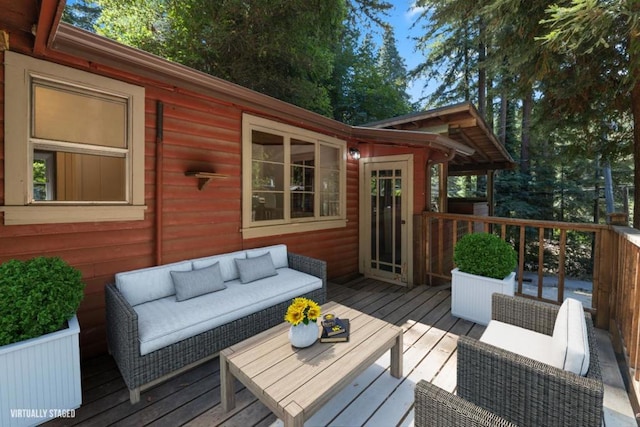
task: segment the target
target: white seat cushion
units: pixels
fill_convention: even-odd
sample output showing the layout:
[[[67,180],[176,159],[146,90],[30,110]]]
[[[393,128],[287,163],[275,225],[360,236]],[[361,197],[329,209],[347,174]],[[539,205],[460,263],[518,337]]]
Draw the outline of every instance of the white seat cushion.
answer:
[[[579,301],[568,297],[563,303],[558,313],[554,327],[553,336],[553,344],[562,354],[562,368],[579,375],[586,375],[589,367],[590,359],[590,355],[587,330],[583,307]]]
[[[288,268],[277,269],[277,275],[242,285],[239,280],[225,282],[226,289],[178,302],[173,296],[149,302],[133,307],[138,315],[138,322],[140,342],[140,354],[144,355],[156,350],[259,311],[276,304],[290,300],[301,295],[322,287],[322,280],[317,277]],[[284,310],[282,314],[284,322]]]
[[[553,349],[553,340],[551,336],[539,333],[495,320],[491,320],[487,326],[480,340],[481,341],[494,346],[538,361],[555,367],[562,368],[561,359]]]

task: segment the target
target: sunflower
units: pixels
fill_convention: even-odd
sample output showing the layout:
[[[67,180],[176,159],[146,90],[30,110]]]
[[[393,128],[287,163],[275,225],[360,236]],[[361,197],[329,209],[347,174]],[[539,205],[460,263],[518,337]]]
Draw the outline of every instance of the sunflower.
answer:
[[[321,313],[320,306],[315,302],[306,298],[300,297],[294,299],[288,308],[285,316],[285,320],[295,326],[301,323],[308,324],[310,321],[315,322]]]

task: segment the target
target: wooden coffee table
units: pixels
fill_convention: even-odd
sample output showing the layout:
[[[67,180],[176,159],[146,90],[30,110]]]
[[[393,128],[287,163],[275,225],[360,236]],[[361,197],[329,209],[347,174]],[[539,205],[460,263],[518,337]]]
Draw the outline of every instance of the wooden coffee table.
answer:
[[[397,378],[402,377],[403,329],[335,302],[330,302],[322,306],[322,313],[331,312],[342,318],[349,318],[351,331],[349,342],[331,343],[316,343],[309,348],[298,349],[291,346],[288,339],[289,324],[283,323],[226,349],[220,353],[221,396],[223,410],[227,412],[235,408],[235,377],[241,382],[287,426],[299,426],[343,388],[386,352],[390,350],[390,374]]]

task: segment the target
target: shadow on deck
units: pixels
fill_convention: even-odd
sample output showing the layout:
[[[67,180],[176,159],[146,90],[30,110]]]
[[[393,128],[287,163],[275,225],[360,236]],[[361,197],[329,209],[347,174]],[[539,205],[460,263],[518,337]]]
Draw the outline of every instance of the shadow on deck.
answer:
[[[480,337],[485,327],[452,316],[450,312],[450,291],[448,287],[431,288],[422,286],[410,290],[383,282],[360,278],[345,285],[329,284],[328,298],[404,328],[404,377],[398,380],[386,373],[389,367],[388,352],[317,412],[305,425],[312,426],[330,425],[343,426],[413,426],[413,388],[419,379],[426,379],[449,391],[454,391],[456,384],[456,346],[458,335]],[[280,421],[239,382],[236,388],[236,407],[231,413],[224,414],[220,403],[220,374],[218,357],[142,393],[140,402],[134,405],[129,404],[129,393],[112,358],[105,355],[82,363],[83,406],[76,410],[74,419],[56,419],[44,425],[49,426],[75,425],[90,426],[178,426],[260,426],[283,425]],[[636,426],[609,339],[605,331],[598,331],[598,341],[603,372],[606,384],[605,395],[606,426]]]

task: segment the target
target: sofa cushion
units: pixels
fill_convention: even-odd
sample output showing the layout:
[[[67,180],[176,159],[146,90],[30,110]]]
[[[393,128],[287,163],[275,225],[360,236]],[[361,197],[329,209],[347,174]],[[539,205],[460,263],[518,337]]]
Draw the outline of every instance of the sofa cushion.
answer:
[[[158,299],[167,297],[175,294],[175,290],[170,271],[188,271],[192,270],[192,265],[191,261],[182,261],[180,262],[142,269],[119,273],[115,274],[115,282],[118,289],[123,295],[126,300],[133,306]]]
[[[558,368],[562,368],[560,358],[551,350],[553,347],[552,337],[547,335],[495,320],[491,320],[482,335],[480,341],[529,358]]]
[[[208,293],[222,290],[226,288],[223,281],[219,262],[205,268],[188,271],[170,271],[172,277],[176,293],[176,301],[182,301]]]
[[[580,301],[571,298],[567,298],[560,307],[553,330],[553,345],[563,356],[561,361],[563,369],[583,376],[587,373],[590,361],[590,355],[586,322],[583,306]]]
[[[164,347],[267,308],[276,304],[284,302],[322,287],[322,279],[293,269],[278,269],[278,275],[245,284],[237,280],[226,282],[227,289],[179,302],[172,296],[133,307],[138,315],[138,322],[140,342],[140,354],[144,355]],[[282,314],[284,320],[284,310]]]
[[[239,272],[234,259],[246,259],[246,251],[238,251],[231,253],[211,256],[192,260],[194,270],[195,269],[200,269],[211,265],[219,261],[223,280],[226,281],[234,280],[239,278]]]
[[[246,250],[247,258],[254,258],[262,255],[268,252],[270,253],[274,265],[276,269],[289,267],[288,262],[287,250],[287,246],[283,244],[276,245],[253,249]]]
[[[274,276],[278,274],[274,266],[270,253],[267,252],[262,255],[244,260],[240,259],[236,259],[235,261],[238,267],[241,283],[245,284],[268,277]]]

